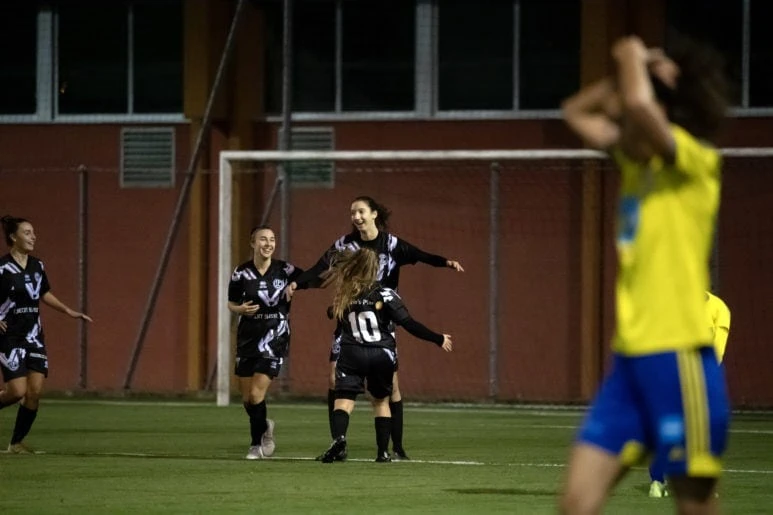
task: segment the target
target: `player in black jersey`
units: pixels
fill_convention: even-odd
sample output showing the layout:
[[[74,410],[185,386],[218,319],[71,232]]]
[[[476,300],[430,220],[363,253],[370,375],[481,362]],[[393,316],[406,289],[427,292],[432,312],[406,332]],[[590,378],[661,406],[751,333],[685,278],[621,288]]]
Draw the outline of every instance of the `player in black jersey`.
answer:
[[[91,318],[68,307],[53,295],[42,261],[30,255],[34,249],[36,238],[33,227],[28,220],[5,215],[1,220],[6,242],[11,251],[0,259],[0,367],[5,385],[0,394],[0,409],[21,401],[8,451],[12,453],[25,454],[33,452],[22,442],[29,432],[37,414],[43,383],[48,374],[48,361],[39,309],[41,300],[53,308],[70,316],[92,322]]]
[[[283,294],[287,284],[295,279],[302,271],[291,264],[272,258],[275,248],[276,240],[274,232],[268,226],[261,226],[252,230],[249,243],[253,249],[253,258],[237,267],[232,275],[228,291],[228,309],[234,313],[240,315],[237,332],[237,343],[235,373],[238,377],[244,406],[250,420],[251,444],[245,459],[255,460],[273,455],[275,448],[274,435],[274,421],[267,418],[265,395],[272,381],[279,373],[284,359],[288,355],[290,339],[289,313],[290,303]]]
[[[348,249],[370,248],[377,253],[379,262],[378,279],[383,286],[397,290],[401,266],[421,262],[436,267],[448,267],[460,272],[465,271],[459,262],[437,255],[430,254],[388,232],[388,222],[390,211],[370,197],[361,195],[352,201],[350,213],[353,230],[335,241],[313,267],[300,276],[288,286],[287,295],[290,299],[296,287],[307,286],[329,268],[331,256],[340,251]],[[397,371],[400,366],[396,364],[390,406],[392,417],[391,435],[395,459],[409,459],[403,447],[403,404],[399,385]],[[333,422],[335,371],[335,364],[340,348],[340,324],[338,324],[333,337],[333,344],[329,359],[331,364],[328,397],[328,409],[331,437],[333,430]]]
[[[376,462],[391,462],[388,450],[391,428],[389,400],[396,363],[395,325],[401,325],[414,336],[435,343],[448,353],[453,349],[451,335],[435,333],[411,318],[401,299],[393,289],[383,286],[376,280],[380,269],[379,258],[376,252],[368,248],[362,248],[355,251],[345,250],[333,258],[332,266],[326,274],[325,283],[334,285],[333,317],[339,322],[341,351],[336,363],[335,401],[333,415],[333,442],[321,457],[322,462],[342,461],[346,456],[346,433],[357,395],[365,392],[366,387],[371,396],[374,409],[377,449]]]

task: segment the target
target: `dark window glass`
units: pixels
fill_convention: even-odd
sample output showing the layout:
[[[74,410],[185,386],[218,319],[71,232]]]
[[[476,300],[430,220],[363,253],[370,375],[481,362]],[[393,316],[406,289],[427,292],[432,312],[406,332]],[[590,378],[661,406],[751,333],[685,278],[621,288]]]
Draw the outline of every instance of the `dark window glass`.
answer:
[[[769,0],[753,0],[750,9],[751,20],[750,25],[750,76],[749,80],[750,106],[755,107],[773,107],[773,31],[770,26],[773,16],[773,3]]]
[[[114,0],[109,2],[67,1],[57,4],[58,26],[58,44],[59,114],[100,113],[126,113],[128,93],[127,78],[128,70],[127,5],[123,2]]]
[[[36,66],[37,44],[37,3],[26,0],[6,1],[0,2],[0,114],[32,114],[36,112]]]
[[[519,67],[519,109],[558,109],[562,100],[577,90],[579,86],[580,66],[580,35],[581,17],[579,0],[521,0]]]
[[[293,31],[293,53],[294,57],[292,82],[293,92],[292,111],[334,111],[335,104],[335,2],[331,0],[320,0],[305,2],[294,2]],[[266,109],[268,113],[280,113],[282,108],[283,24],[282,2],[266,2],[264,6],[266,17]]]
[[[736,0],[681,0],[677,2],[667,2],[667,21],[670,29],[691,38],[711,45],[724,56],[727,64],[726,72],[734,85],[733,104],[740,105],[741,66],[742,58],[743,2]]]
[[[136,3],[133,8],[134,105],[134,113],[182,113],[182,90],[183,14],[181,0],[155,0]]]
[[[514,16],[512,0],[490,0],[484,1],[466,0],[439,0],[439,74],[438,81],[440,110],[509,110],[513,108]]]
[[[414,110],[415,40],[415,2],[411,0],[391,0],[387,8],[383,2],[350,1],[343,2],[342,110],[361,110],[378,111],[401,110],[410,111]]]

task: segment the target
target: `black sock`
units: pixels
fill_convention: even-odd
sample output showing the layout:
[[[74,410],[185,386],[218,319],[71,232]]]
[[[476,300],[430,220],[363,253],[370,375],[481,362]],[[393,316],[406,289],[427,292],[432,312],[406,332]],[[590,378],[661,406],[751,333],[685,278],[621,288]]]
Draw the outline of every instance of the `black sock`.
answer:
[[[10,402],[8,403],[4,403],[1,399],[0,401],[0,409],[16,404],[17,401]]]
[[[346,411],[339,409],[333,410],[333,433],[332,435],[334,440],[340,436],[344,436],[345,438],[348,429],[349,421],[349,415]]]
[[[10,444],[13,445],[22,442],[29,432],[33,423],[35,420],[38,410],[33,410],[28,408],[21,404],[20,403],[18,410],[14,430]]]
[[[335,390],[329,388],[327,396],[328,413],[330,434],[331,434],[331,438],[335,439],[333,416],[335,400]]]
[[[403,403],[402,400],[389,403],[391,414],[391,437],[393,444],[393,450],[403,450]]]
[[[251,446],[260,445],[262,435],[268,427],[267,420],[267,413],[265,400],[258,404],[244,403],[245,410],[249,416],[250,422],[251,442]]]
[[[392,421],[389,417],[375,417],[375,422],[376,440],[378,451],[378,455],[380,456],[388,452],[388,448],[390,437],[390,433]]]

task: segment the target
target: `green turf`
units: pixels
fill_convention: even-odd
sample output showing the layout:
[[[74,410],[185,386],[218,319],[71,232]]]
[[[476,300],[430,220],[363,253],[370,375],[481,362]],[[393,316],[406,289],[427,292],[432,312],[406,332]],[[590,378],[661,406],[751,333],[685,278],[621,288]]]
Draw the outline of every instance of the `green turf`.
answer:
[[[325,449],[329,442],[324,404],[269,404],[269,415],[276,420],[277,459],[249,462],[242,459],[248,447],[247,418],[240,406],[218,408],[208,404],[77,401],[45,401],[27,443],[46,452],[36,456],[0,455],[0,514],[89,513],[283,513],[514,513],[531,514],[554,513],[568,447],[581,414],[577,412],[539,412],[508,408],[406,407],[406,447],[414,461],[376,465],[373,420],[368,404],[361,403],[352,418],[349,433],[349,463],[323,464],[309,460]],[[721,489],[724,513],[771,513],[773,507],[773,416],[736,416]],[[648,499],[646,470],[635,470],[618,488],[606,512],[618,514],[671,512],[671,500]],[[16,409],[0,410],[0,441],[8,441]]]

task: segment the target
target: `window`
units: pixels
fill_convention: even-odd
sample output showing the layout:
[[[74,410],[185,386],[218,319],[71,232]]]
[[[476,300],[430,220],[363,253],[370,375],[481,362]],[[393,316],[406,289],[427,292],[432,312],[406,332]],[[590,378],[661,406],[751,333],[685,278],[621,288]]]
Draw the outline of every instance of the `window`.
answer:
[[[392,0],[387,10],[381,3],[350,0],[319,0],[293,3],[293,89],[292,110],[298,112],[382,111],[408,111],[414,109],[415,0]],[[282,2],[275,1],[264,4],[267,22],[266,50],[267,66],[266,104],[268,113],[278,113],[282,111],[283,21]]]
[[[57,12],[58,32],[58,112],[62,114],[126,113],[128,109],[128,54],[127,49],[128,19],[125,3],[112,3],[96,9],[90,1],[61,3]]]
[[[670,29],[696,40],[710,44],[725,57],[727,66],[726,72],[733,83],[741,87],[742,82],[743,9],[743,2],[735,0],[683,0],[679,2],[667,2],[667,20]],[[733,99],[734,105],[741,105],[741,90],[739,87]]]
[[[343,3],[342,101],[342,108],[346,111],[413,111],[414,103],[415,8],[414,1],[390,0],[388,9],[384,9],[381,3],[349,1]]]
[[[136,3],[133,8],[133,113],[175,113],[182,112],[183,72],[182,66],[183,44],[183,22],[182,9],[179,1],[157,1]]]
[[[440,0],[438,8],[439,41],[438,46],[438,109],[443,110],[509,110],[513,109],[514,12],[512,0],[492,0],[476,6],[465,0]]]
[[[381,113],[389,117],[408,114],[431,116],[444,112],[476,112],[509,113],[526,110],[558,110],[562,99],[579,88],[580,66],[580,0],[392,0],[388,3],[359,0],[310,0],[294,3],[293,24],[293,47],[292,112],[310,115],[362,112]],[[268,114],[281,113],[282,89],[282,1],[266,0],[262,3],[267,21],[265,46],[267,65],[265,99]]]
[[[332,0],[322,0],[314,2],[295,2],[293,13],[293,87],[292,110],[302,112],[323,112],[335,110],[336,86],[336,2]],[[266,110],[271,113],[278,113],[282,111],[283,25],[283,11],[282,2],[274,1],[264,5],[266,20],[266,66],[267,70],[266,103]]]
[[[70,0],[56,4],[58,83],[58,114],[123,114],[146,113],[179,113],[182,109],[182,5],[180,0],[167,0],[105,3],[86,0]]]
[[[769,24],[773,18],[773,3],[768,0],[752,0],[750,8],[750,34],[749,79],[749,106],[754,107],[773,107],[773,32]]]
[[[519,47],[519,108],[527,110],[550,109],[558,109],[562,100],[572,94],[579,88],[580,68],[580,2],[573,0],[553,0],[549,3],[542,0],[520,0],[521,15]]]
[[[27,0],[5,0],[0,5],[0,115],[13,114],[34,114],[36,110],[37,25],[37,5]]]

